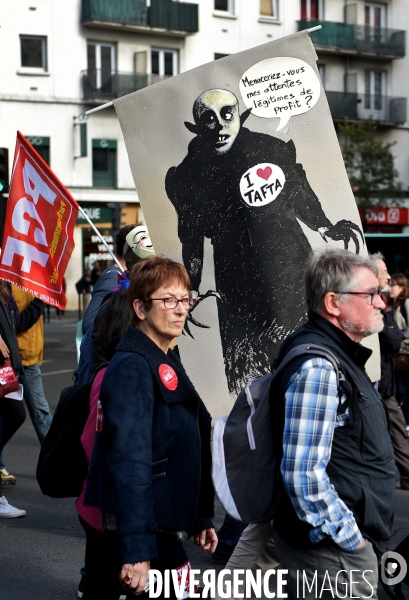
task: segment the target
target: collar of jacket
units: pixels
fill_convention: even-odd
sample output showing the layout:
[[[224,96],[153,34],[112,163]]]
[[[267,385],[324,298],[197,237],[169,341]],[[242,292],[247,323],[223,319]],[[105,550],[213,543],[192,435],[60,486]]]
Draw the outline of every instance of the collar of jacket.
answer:
[[[178,359],[175,353],[169,350],[167,355],[144,333],[136,327],[129,326],[124,336],[118,345],[116,351],[133,352],[142,356],[149,364],[152,374],[158,385],[165,402],[168,403],[196,399],[200,399],[193,385],[189,379],[181,363]],[[159,374],[159,367],[163,364],[167,365],[175,371],[178,379],[178,384],[175,390],[169,390],[163,383]]]
[[[316,330],[321,330],[341,347],[347,355],[351,357],[358,366],[364,368],[367,361],[373,352],[359,343],[352,340],[344,332],[329,321],[317,313],[310,310],[308,312],[308,323]]]

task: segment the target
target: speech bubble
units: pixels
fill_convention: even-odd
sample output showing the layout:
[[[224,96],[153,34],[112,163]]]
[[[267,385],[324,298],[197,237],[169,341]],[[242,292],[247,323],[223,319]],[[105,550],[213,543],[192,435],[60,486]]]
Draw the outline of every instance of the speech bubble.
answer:
[[[252,110],[253,115],[264,118],[281,118],[277,130],[282,130],[292,116],[304,113],[314,107],[319,98],[321,89],[319,79],[311,66],[301,59],[289,57],[275,57],[258,62],[247,70],[240,79],[239,87],[242,98],[247,108]]]

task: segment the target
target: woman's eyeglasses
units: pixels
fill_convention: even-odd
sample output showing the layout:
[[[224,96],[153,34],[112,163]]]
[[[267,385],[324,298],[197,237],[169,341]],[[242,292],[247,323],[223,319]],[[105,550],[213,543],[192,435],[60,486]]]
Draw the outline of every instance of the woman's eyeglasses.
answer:
[[[164,298],[150,298],[149,301],[150,302],[155,300],[163,302],[166,309],[175,309],[180,302],[183,307],[187,310],[193,306],[193,300],[189,297],[178,299],[174,297],[166,297]]]

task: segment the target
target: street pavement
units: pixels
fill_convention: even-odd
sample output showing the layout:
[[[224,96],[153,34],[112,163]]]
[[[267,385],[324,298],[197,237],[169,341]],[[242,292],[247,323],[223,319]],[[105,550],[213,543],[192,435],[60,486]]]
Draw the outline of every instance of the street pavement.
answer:
[[[25,518],[0,519],[0,600],[63,600],[76,598],[81,566],[83,565],[85,540],[74,506],[74,499],[53,499],[43,496],[37,484],[35,474],[39,450],[39,443],[28,415],[26,421],[6,447],[4,453],[8,470],[18,478],[17,485],[6,489],[4,493],[11,504],[28,512]],[[64,321],[56,321],[52,309],[51,321],[44,324],[46,342],[44,362],[42,368],[45,392],[53,413],[61,390],[71,384],[73,371],[76,367],[76,355],[75,340],[77,321],[77,312],[67,312]],[[397,489],[396,512],[392,548],[409,533],[409,493]],[[193,568],[202,570],[214,568],[219,572],[222,567],[213,565],[210,555],[195,547],[190,539],[185,543]],[[224,513],[219,503],[217,503],[215,520],[216,528],[221,525]],[[382,589],[378,595],[383,600],[387,598]],[[404,587],[409,600],[409,588]],[[65,476],[70,477],[69,471]]]

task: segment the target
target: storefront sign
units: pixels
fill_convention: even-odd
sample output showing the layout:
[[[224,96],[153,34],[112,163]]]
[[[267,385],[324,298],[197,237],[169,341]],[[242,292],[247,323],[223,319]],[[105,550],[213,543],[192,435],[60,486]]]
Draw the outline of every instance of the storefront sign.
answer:
[[[26,136],[26,139],[34,146],[49,147],[50,145],[50,137],[40,136]]]
[[[360,209],[361,218],[366,225],[405,225],[409,224],[409,208],[403,208],[375,207],[377,208],[372,208]]]
[[[117,148],[117,141],[115,140],[103,139],[93,139],[92,142],[92,147],[94,148],[115,149]]]
[[[86,207],[82,206],[81,208],[93,223],[111,223],[112,219],[112,212],[111,208],[104,206],[92,206]],[[81,213],[78,213],[77,224],[82,224],[87,222]]]

